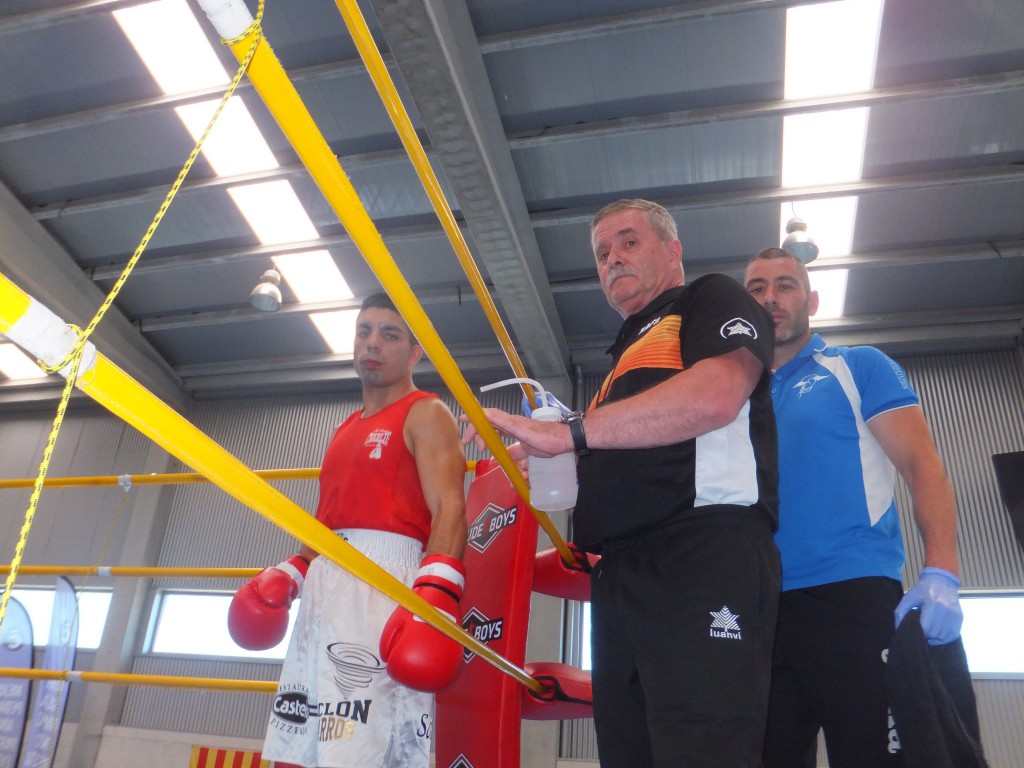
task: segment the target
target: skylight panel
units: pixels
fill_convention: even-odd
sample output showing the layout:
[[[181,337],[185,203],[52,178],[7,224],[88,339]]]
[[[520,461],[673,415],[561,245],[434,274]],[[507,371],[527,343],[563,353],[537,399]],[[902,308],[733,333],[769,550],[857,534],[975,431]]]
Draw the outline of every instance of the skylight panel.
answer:
[[[164,93],[170,95],[187,93],[228,84],[231,80],[185,0],[158,0],[156,1],[114,11],[113,16]]]
[[[358,309],[311,313],[310,318],[322,336],[335,354],[352,354],[354,343],[355,327]]]
[[[38,364],[25,353],[16,345],[10,342],[0,342],[0,372],[9,379],[16,380],[24,380],[45,378],[48,374],[41,369]]]
[[[882,0],[841,0],[836,2],[791,7],[787,10],[784,99],[799,99],[869,90],[873,84],[877,44],[883,4]]]
[[[202,151],[218,176],[227,176],[255,172],[277,168],[279,164],[240,97],[234,95],[227,103],[203,144]],[[219,103],[219,99],[176,107],[175,110],[195,142],[199,139],[213,115]]]
[[[113,15],[162,90],[169,96],[228,85],[230,78],[185,0],[161,0],[115,11]],[[287,180],[233,187],[227,191],[262,245],[288,244],[319,239],[319,234]],[[228,102],[205,141],[202,151],[218,176],[229,176],[274,169],[280,166],[241,98],[236,95]],[[325,250],[274,257],[275,265],[301,304],[352,298],[352,292],[330,254]],[[323,313],[311,318],[333,349],[351,352],[354,329],[354,314]],[[177,107],[175,111],[194,140],[199,140],[220,101],[216,99]]]
[[[783,144],[782,187],[794,187],[821,185],[854,181],[861,178],[868,113],[867,107],[785,116],[783,128]]]
[[[313,303],[353,298],[353,294],[330,254],[324,250],[274,256],[273,261],[277,269],[301,303]]]
[[[873,86],[878,41],[884,0],[843,0],[799,6],[787,8],[784,96],[787,100],[821,97],[870,90]],[[785,116],[783,121],[782,184],[784,188],[830,185],[861,179],[869,111],[866,107]],[[818,244],[821,259],[850,253],[856,214],[856,197],[801,201],[799,214],[808,224],[808,232]],[[842,316],[847,276],[847,270],[815,270],[811,272],[812,286],[818,291],[821,303],[817,317],[822,319]],[[785,238],[785,222],[793,215],[783,203],[780,218],[780,238]]]
[[[287,179],[235,187],[227,190],[236,205],[262,244],[275,245],[318,239],[319,235]]]
[[[812,270],[808,272],[812,289],[819,293],[819,308],[813,320],[835,319],[843,316],[848,273],[847,269]]]

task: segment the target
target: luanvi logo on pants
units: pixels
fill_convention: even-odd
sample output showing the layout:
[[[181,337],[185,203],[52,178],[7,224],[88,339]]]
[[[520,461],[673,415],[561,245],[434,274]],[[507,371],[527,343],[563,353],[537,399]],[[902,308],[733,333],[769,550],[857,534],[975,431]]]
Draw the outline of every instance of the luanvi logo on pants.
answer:
[[[742,632],[738,620],[739,616],[731,612],[729,608],[723,605],[722,610],[709,612],[713,619],[710,625],[709,633],[711,637],[742,640]]]

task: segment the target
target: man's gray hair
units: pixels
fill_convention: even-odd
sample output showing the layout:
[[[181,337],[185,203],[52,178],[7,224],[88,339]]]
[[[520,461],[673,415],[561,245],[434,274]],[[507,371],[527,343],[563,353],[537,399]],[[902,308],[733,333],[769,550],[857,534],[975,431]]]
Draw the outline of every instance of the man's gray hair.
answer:
[[[632,199],[621,199],[607,205],[600,209],[593,218],[590,225],[591,238],[597,225],[604,219],[611,215],[622,211],[637,210],[644,214],[647,222],[662,241],[669,242],[678,239],[677,225],[671,214],[661,205],[645,199],[634,198]]]

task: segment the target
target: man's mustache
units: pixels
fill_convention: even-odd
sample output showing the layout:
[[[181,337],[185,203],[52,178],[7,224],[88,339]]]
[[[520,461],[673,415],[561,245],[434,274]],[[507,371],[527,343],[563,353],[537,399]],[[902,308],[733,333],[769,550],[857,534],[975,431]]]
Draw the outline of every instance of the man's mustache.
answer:
[[[610,284],[619,277],[626,276],[635,276],[635,272],[633,270],[622,268],[616,268],[609,271],[606,275],[606,284]]]

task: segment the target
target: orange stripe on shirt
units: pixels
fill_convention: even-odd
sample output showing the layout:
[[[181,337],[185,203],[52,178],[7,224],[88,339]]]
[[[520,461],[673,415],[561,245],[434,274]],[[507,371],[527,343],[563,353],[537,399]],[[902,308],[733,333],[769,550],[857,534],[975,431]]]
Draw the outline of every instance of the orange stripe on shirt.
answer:
[[[683,370],[679,335],[682,319],[680,315],[671,315],[664,318],[645,335],[632,344],[621,356],[616,366],[605,379],[594,404],[604,400],[615,380],[633,370],[653,368],[667,370]]]

